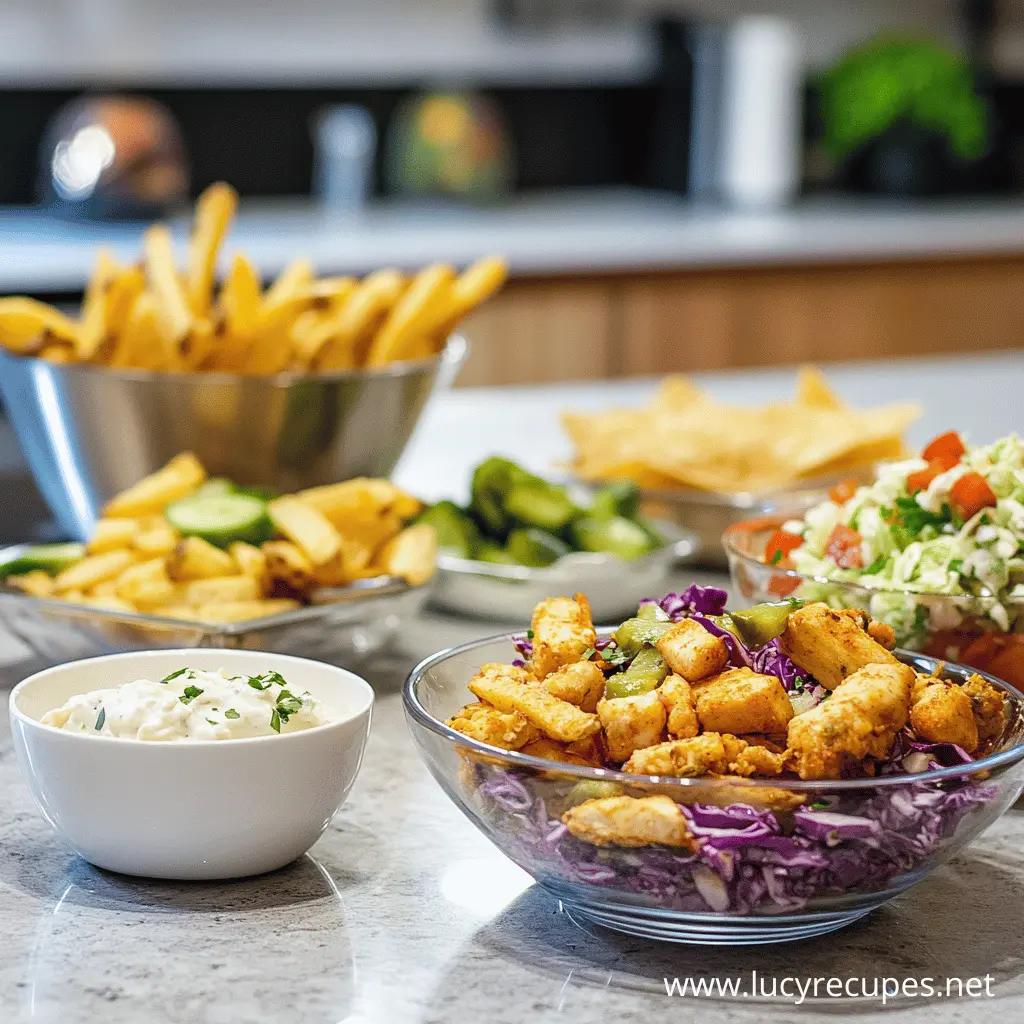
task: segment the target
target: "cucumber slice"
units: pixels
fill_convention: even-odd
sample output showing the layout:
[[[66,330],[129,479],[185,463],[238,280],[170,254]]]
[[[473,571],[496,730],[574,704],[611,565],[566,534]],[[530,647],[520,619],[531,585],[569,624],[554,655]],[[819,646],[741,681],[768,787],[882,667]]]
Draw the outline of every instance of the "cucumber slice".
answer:
[[[632,519],[638,514],[640,500],[640,489],[635,483],[628,481],[620,481],[603,486],[594,493],[592,503],[587,512],[591,518],[601,519],[619,516]]]
[[[203,483],[190,497],[194,498],[216,496],[235,493],[235,487],[231,481],[225,478],[212,478]]]
[[[507,495],[505,501],[505,511],[526,525],[540,528],[552,532],[558,531],[579,515],[580,511],[563,489],[542,481],[538,483],[517,484]]]
[[[18,557],[0,566],[0,579],[35,571],[42,571],[52,576],[56,575],[85,557],[86,552],[85,545],[71,542],[30,546]]]
[[[600,520],[589,518],[579,520],[573,524],[573,536],[581,550],[593,552],[606,552],[627,560],[635,559],[651,550],[656,546],[645,529],[632,520],[617,516]]]
[[[185,536],[197,536],[220,548],[237,541],[258,545],[273,537],[273,526],[267,512],[266,504],[257,498],[239,494],[224,493],[203,496],[194,495],[169,505],[164,514],[169,523]]]
[[[478,549],[475,556],[477,560],[495,564],[508,565],[519,565],[518,561],[506,550],[493,544],[481,544]]]
[[[458,505],[450,501],[441,501],[423,511],[417,519],[416,523],[426,523],[432,526],[437,534],[439,550],[458,557],[468,559],[473,557],[473,552],[479,540],[479,532],[475,524]]]

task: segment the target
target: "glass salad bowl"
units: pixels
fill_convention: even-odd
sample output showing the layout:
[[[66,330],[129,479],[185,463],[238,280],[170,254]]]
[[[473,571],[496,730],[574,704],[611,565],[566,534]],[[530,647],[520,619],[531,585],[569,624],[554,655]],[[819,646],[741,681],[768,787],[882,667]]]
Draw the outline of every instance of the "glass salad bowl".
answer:
[[[1024,789],[1024,697],[1005,684],[991,681],[1010,696],[1008,722],[993,754],[966,765],[870,779],[820,782],[728,778],[698,779],[634,775],[615,770],[567,764],[494,748],[459,733],[443,723],[470,699],[467,683],[484,663],[508,661],[513,653],[512,635],[501,635],[444,651],[424,661],[410,675],[403,694],[411,732],[429,771],[471,822],[578,918],[630,934],[681,943],[731,945],[762,944],[808,938],[844,927],[917,883],[997,820]],[[634,848],[592,845],[569,834],[560,819],[565,810],[589,798],[617,795],[668,796],[680,806],[699,845],[698,853],[657,845]],[[924,673],[941,669],[936,659],[901,651],[899,657]],[[959,681],[971,673],[959,666],[942,667],[942,676]]]
[[[722,541],[729,563],[735,601],[750,604],[794,598],[807,601],[824,601],[834,608],[864,608],[876,619],[893,627],[898,646],[987,672],[1019,688],[1024,688],[1024,633],[999,629],[990,612],[997,603],[994,598],[878,589],[823,577],[811,576],[764,562],[764,553],[768,540],[790,517],[778,515],[748,519],[725,530]],[[1010,622],[1024,624],[1024,606],[1003,602],[1001,607],[1006,610]]]

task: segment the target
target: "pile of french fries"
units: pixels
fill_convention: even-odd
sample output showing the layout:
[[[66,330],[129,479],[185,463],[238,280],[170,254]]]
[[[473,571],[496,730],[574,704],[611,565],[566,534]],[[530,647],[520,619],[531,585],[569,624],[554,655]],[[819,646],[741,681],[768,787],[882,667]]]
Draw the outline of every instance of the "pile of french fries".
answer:
[[[154,225],[145,232],[142,263],[123,267],[106,249],[99,252],[77,321],[44,303],[25,297],[0,298],[0,343],[10,351],[61,363],[76,362],[163,371],[214,371],[266,375],[282,372],[333,372],[426,358],[440,351],[452,330],[465,316],[502,286],[508,274],[503,259],[483,258],[459,275],[450,265],[434,264],[409,278],[395,269],[381,269],[361,279],[342,277],[317,279],[308,260],[296,258],[264,292],[257,270],[244,254],[235,254],[219,291],[214,285],[219,252],[237,208],[237,195],[230,186],[217,182],[198,198],[185,269],[176,267],[171,233],[165,225]]]
[[[52,577],[40,570],[9,577],[6,583],[28,594],[107,610],[218,624],[261,618],[298,608],[318,589],[344,586],[359,579],[390,575],[418,586],[434,573],[437,544],[434,529],[427,524],[405,525],[423,509],[419,500],[384,480],[363,478],[311,489],[271,500],[266,507],[276,535],[259,547],[238,541],[222,549],[196,536],[182,537],[161,514],[169,504],[194,493],[206,481],[207,473],[194,455],[186,452],[108,503],[81,560]]]

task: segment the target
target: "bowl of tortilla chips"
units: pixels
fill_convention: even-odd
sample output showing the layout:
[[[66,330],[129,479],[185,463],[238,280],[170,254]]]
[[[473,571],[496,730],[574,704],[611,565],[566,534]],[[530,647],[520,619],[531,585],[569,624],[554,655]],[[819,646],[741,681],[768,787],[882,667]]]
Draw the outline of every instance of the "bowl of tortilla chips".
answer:
[[[756,406],[725,403],[682,376],[666,378],[646,407],[563,414],[563,424],[576,450],[571,469],[577,478],[592,483],[628,479],[642,487],[644,515],[673,522],[697,534],[701,541],[700,562],[723,569],[727,564],[720,540],[725,530],[736,522],[763,515],[798,516],[837,488],[871,480],[876,463],[906,456],[905,432],[921,413],[918,405],[909,403],[860,410],[849,406],[834,393],[820,371],[807,366],[799,371],[795,399]]]

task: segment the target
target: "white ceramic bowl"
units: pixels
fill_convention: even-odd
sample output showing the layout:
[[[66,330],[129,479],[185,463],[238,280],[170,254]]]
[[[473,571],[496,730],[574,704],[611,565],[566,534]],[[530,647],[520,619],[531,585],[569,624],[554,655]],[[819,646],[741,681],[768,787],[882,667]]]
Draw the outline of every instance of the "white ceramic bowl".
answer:
[[[271,653],[215,649],[184,649],[126,653],[73,662],[42,671],[20,682],[10,694],[11,726],[19,764],[44,817],[81,857],[102,868],[133,875],[183,880],[237,878],[277,869],[304,854],[319,838],[350,791],[358,771],[369,731],[373,694],[370,685],[351,672],[321,663]],[[306,690],[326,705],[335,721],[309,730],[267,737],[214,741],[153,742],[84,735],[43,725],[40,718],[73,695],[142,678],[158,679],[182,666],[255,675],[276,668],[298,692]]]

